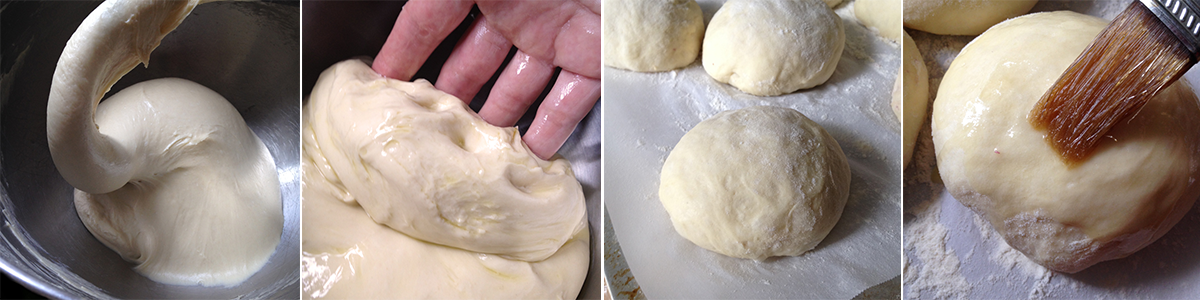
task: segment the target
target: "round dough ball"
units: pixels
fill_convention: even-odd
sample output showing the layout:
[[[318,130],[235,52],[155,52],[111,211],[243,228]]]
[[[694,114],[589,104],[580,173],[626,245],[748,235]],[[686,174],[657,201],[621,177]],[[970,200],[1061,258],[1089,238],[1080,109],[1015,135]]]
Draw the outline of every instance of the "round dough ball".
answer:
[[[603,2],[602,13],[606,19],[603,25],[603,60],[606,65],[617,68],[643,72],[652,72],[665,71],[685,67],[695,60],[699,52],[704,30],[703,16],[699,5],[693,0],[607,0]]]
[[[845,37],[841,20],[829,7],[815,0],[782,1],[766,0],[731,0],[723,5],[716,13],[710,22],[703,45],[702,62],[707,73],[718,81],[730,84],[745,92],[760,96],[774,96],[812,87],[823,83],[832,75],[843,50]]]
[[[839,219],[848,196],[850,173],[847,161],[837,142],[820,126],[795,110],[786,108],[759,106],[724,112],[702,122],[685,134],[669,155],[663,167],[659,196],[677,232],[700,247],[728,256],[760,260],[775,256],[795,256],[812,249],[827,235]]]
[[[878,35],[896,42],[900,42],[903,29],[901,18],[901,0],[858,0],[854,2],[854,9],[855,15],[859,22],[867,27],[874,28],[878,31]]]
[[[903,12],[904,26],[931,33],[945,35],[978,35],[993,25],[1005,20],[1027,13],[1037,2],[1037,0],[904,0]]]
[[[1033,129],[1027,117],[1039,99],[1107,24],[1105,20],[1068,11],[1027,15],[997,25],[975,39],[962,50],[945,74],[934,102],[932,130],[939,171],[947,189],[958,200],[985,218],[1010,245],[1035,261],[1057,271],[1073,273],[1105,260],[1118,259],[1140,250],[1167,232],[1192,206],[1200,191],[1190,179],[1200,177],[1200,112],[1194,92],[1181,80],[1152,99],[1135,117],[1108,133],[1112,137],[1100,143],[1090,159],[1069,167],[1043,138],[1043,131]]]
[[[898,117],[903,116],[903,166],[907,166],[910,161],[919,131],[922,126],[928,110],[928,82],[929,76],[922,56],[913,39],[907,33],[903,33],[903,75],[901,79],[897,81],[897,87],[902,79],[904,88],[902,97],[893,96],[893,109]],[[903,111],[895,111],[899,106],[896,102],[902,98]]]

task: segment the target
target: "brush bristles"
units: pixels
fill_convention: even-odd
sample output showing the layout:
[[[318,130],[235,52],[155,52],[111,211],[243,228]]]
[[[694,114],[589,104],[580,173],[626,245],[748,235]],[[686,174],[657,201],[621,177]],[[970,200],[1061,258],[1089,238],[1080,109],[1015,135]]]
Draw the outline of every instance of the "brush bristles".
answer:
[[[1143,5],[1135,1],[1104,30],[1041,99],[1031,112],[1030,121],[1035,128],[1048,130],[1046,139],[1069,165],[1088,158],[1099,141],[1112,128],[1138,112],[1147,101],[1181,76],[1193,62],[1191,55],[1181,42]]]

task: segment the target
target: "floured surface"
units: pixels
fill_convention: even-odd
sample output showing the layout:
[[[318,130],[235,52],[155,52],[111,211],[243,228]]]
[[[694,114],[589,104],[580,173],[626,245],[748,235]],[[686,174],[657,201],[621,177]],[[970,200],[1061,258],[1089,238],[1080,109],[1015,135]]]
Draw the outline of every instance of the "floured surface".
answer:
[[[900,252],[895,248],[900,242],[900,127],[888,104],[900,61],[900,47],[887,41],[852,19],[852,2],[835,8],[846,29],[846,47],[830,80],[814,88],[776,97],[756,97],[709,78],[698,61],[683,70],[658,73],[640,73],[604,68],[605,98],[610,99],[605,126],[605,201],[613,227],[629,267],[647,298],[851,298],[869,287],[896,276],[899,272]],[[852,176],[849,197],[840,222],[814,250],[799,257],[775,258],[762,262],[728,257],[699,248],[676,233],[657,196],[659,174],[666,157],[685,132],[703,120],[722,111],[757,105],[783,106],[796,109],[826,129],[839,142],[849,161]],[[719,1],[700,1],[707,20],[720,7]]]
[[[1056,273],[1038,265],[1010,247],[986,222],[955,200],[944,188],[936,168],[928,121],[927,117],[915,149],[912,163],[905,173],[905,275],[905,298],[1144,298],[1193,298],[1200,290],[1194,283],[1200,280],[1200,258],[1192,254],[1200,247],[1200,207],[1195,207],[1166,235],[1146,248],[1126,258],[1101,263],[1076,274]],[[960,49],[974,37],[939,36],[910,30],[924,57],[930,73],[930,95],[934,95],[945,71]],[[1039,3],[1032,11],[1071,10],[1108,19],[1115,17],[1128,3],[1116,2],[1064,1]],[[959,268],[944,268],[944,262],[932,265],[926,263],[939,257],[929,253],[949,253],[960,262]],[[917,224],[931,223],[936,223],[946,229],[944,240],[931,231],[915,230]],[[960,277],[970,289],[961,289],[959,284],[935,288],[931,285],[941,282],[956,282]],[[1194,86],[1200,82],[1200,72],[1193,70],[1184,76]],[[920,249],[936,249],[931,252]],[[947,271],[934,272],[929,269]]]

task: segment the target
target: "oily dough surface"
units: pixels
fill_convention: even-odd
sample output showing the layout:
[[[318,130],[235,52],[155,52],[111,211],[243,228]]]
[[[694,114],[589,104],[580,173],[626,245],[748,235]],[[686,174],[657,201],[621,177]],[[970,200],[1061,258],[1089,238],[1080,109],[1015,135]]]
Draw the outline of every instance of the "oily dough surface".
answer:
[[[923,124],[928,111],[929,97],[928,85],[929,77],[928,71],[923,58],[913,39],[907,33],[903,33],[903,76],[898,78],[897,87],[901,86],[899,81],[903,81],[903,96],[893,95],[893,109],[898,117],[903,116],[903,166],[907,166],[912,156],[912,152],[915,146],[918,134]],[[897,100],[902,101],[902,105],[897,105]],[[903,110],[896,110],[902,106]]]
[[[867,27],[876,29],[878,34],[883,37],[900,43],[903,30],[903,25],[901,19],[901,4],[903,0],[857,0],[853,3],[854,7],[854,14],[858,21]]]
[[[729,84],[747,93],[759,96],[776,96],[816,86],[828,80],[835,69],[845,44],[845,36],[842,21],[830,8],[815,0],[782,1],[762,0],[729,0],[716,12],[708,26],[703,43],[702,62],[705,71],[717,81]]]
[[[903,17],[904,26],[931,33],[945,35],[978,35],[999,22],[1027,13],[1036,4],[1038,0],[904,0]]]
[[[321,74],[304,110],[305,198],[303,229],[304,273],[302,283],[305,297],[360,298],[575,298],[585,278],[589,259],[588,234],[582,190],[565,158],[543,161],[528,151],[515,128],[492,127],[468,109],[463,101],[433,88],[427,81],[405,82],[381,77],[362,61],[349,59],[331,67]]]
[[[1169,230],[1191,206],[1200,192],[1194,182],[1200,172],[1200,131],[1200,108],[1192,90],[1183,82],[1177,82],[1149,102],[1136,116],[1109,133],[1111,137],[1099,145],[1092,158],[1069,168],[1042,138],[1043,132],[1033,129],[1027,119],[1030,110],[1057,78],[1108,23],[1101,19],[1070,12],[1047,12],[1028,15],[1001,23],[976,38],[957,56],[946,73],[934,103],[932,133],[940,173],[948,191],[963,204],[985,218],[1010,245],[1038,263],[1058,271],[1074,273],[1102,261],[1124,257],[1148,245]]]
[[[850,173],[847,161],[837,142],[822,127],[798,112],[788,108],[758,106],[720,113],[700,123],[683,136],[667,158],[662,170],[659,196],[677,233],[701,247],[727,256],[760,260],[775,256],[797,256],[813,248],[828,234],[840,217],[848,196]]]
[[[607,66],[642,72],[652,72],[665,71],[684,67],[692,63],[698,56],[705,27],[702,12],[695,0],[604,0],[602,8],[606,19],[603,23],[603,61]]]
[[[197,2],[110,1],[102,4],[86,18],[67,43],[56,67],[47,108],[47,137],[51,155],[60,174],[75,188],[74,201],[80,220],[97,239],[129,261],[136,263],[135,271],[153,280],[171,285],[235,286],[257,272],[267,261],[281,238],[283,220],[280,188],[273,158],[262,141],[250,130],[236,109],[219,94],[194,82],[176,78],[157,79],[134,84],[100,103],[100,98],[121,77],[140,62],[145,63],[156,45],[185,18]]]

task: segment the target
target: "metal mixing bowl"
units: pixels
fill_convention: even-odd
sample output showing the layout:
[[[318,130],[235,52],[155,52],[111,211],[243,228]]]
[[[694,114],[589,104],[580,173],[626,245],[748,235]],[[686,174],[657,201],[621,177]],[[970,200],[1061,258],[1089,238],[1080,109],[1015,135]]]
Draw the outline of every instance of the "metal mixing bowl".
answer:
[[[337,62],[354,57],[376,55],[389,34],[404,3],[384,1],[303,1],[303,77],[304,95],[308,95],[321,72]],[[587,277],[577,298],[582,299],[600,299],[600,259],[602,252],[601,230],[600,173],[600,101],[579,125],[558,153],[571,162],[574,173],[582,185],[588,211],[587,215],[590,227],[591,259]],[[475,10],[434,52],[414,77],[436,82],[438,73],[456,44],[477,15]],[[471,102],[471,109],[479,110],[498,76],[497,71]],[[535,116],[532,110],[516,123],[523,134]],[[547,85],[543,90],[541,98],[545,97],[549,90]],[[530,107],[536,108],[540,103],[540,99]],[[516,51],[509,51],[510,59]]]
[[[281,183],[285,221],[282,239],[266,266],[243,283],[231,288],[169,285],[157,283],[133,271],[134,266],[96,240],[78,219],[72,199],[72,187],[58,174],[51,159],[46,140],[46,106],[54,67],[68,38],[98,2],[6,2],[0,5],[0,45],[2,49],[0,74],[0,209],[4,227],[0,228],[0,269],[32,290],[53,298],[223,298],[246,297],[299,298],[300,148],[299,3],[222,2],[199,5],[175,31],[167,35],[151,56],[149,68],[137,67],[114,86],[109,95],[135,83],[160,77],[179,77],[197,82],[225,96],[240,112],[252,130],[265,142],[276,162]]]

